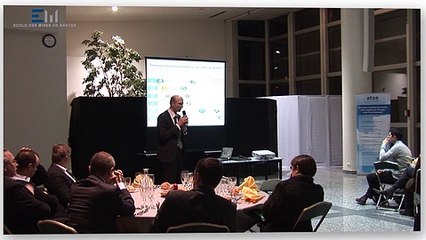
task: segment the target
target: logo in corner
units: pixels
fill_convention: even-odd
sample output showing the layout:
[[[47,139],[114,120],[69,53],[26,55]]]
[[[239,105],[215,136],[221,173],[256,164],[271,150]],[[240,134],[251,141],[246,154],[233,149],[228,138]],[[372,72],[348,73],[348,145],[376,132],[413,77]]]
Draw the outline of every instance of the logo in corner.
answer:
[[[34,23],[58,23],[58,10],[55,10],[51,15],[46,9],[40,8],[33,8],[31,12],[31,22]]]

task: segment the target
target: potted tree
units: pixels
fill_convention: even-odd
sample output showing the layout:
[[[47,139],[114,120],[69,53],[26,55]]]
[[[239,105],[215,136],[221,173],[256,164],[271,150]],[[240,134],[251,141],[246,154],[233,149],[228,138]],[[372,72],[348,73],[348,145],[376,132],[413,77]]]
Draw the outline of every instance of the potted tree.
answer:
[[[69,136],[69,143],[73,150],[72,155],[72,166],[74,175],[78,178],[85,178],[88,174],[88,167],[91,156],[97,151],[103,150],[111,153],[116,160],[116,166],[128,174],[141,169],[139,161],[134,160],[136,156],[145,149],[146,121],[146,99],[145,78],[133,63],[141,61],[141,55],[134,50],[125,47],[125,42],[120,36],[113,36],[111,44],[101,39],[103,33],[99,31],[94,31],[90,39],[85,40],[81,43],[88,47],[84,52],[85,58],[82,63],[88,74],[83,80],[84,88],[84,96],[75,98],[72,102]]]
[[[86,58],[82,63],[88,74],[83,80],[83,85],[85,83],[84,96],[96,96],[123,97],[127,96],[134,97],[146,96],[145,81],[142,74],[133,63],[142,60],[140,55],[137,51],[125,47],[125,41],[119,36],[112,36],[112,44],[101,39],[103,32],[95,30],[90,39],[87,39],[81,42],[89,48],[84,52]]]

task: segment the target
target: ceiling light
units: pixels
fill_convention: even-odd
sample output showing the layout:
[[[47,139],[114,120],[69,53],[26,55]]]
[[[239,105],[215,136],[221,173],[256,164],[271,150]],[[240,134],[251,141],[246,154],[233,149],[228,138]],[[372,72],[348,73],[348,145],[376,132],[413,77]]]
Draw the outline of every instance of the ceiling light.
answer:
[[[280,54],[280,51],[278,50],[275,51],[276,54]]]
[[[118,11],[118,7],[116,6],[112,6],[112,8],[111,8],[113,12],[114,12]]]

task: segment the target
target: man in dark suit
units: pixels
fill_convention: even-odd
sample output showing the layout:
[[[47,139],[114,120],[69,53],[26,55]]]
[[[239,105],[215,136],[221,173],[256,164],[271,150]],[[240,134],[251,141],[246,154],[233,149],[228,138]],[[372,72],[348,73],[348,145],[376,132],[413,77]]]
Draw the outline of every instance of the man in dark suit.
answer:
[[[221,180],[223,172],[220,162],[214,158],[205,158],[198,161],[194,174],[194,187],[191,191],[173,190],[169,192],[159,210],[153,222],[151,229],[152,232],[166,232],[168,227],[193,222],[203,222],[222,225],[226,225],[231,231],[235,231],[236,223],[236,204],[220,196],[216,195],[214,190]]]
[[[13,234],[33,234],[40,233],[36,225],[38,220],[46,219],[50,217],[51,213],[51,209],[49,205],[37,199],[34,194],[34,185],[29,182],[25,183],[14,180],[13,178],[16,174],[16,161],[10,153],[7,157],[4,151],[4,167],[5,171],[4,180],[4,223]],[[28,157],[32,159],[31,164],[34,169],[36,164],[36,155],[29,152]],[[5,173],[7,168],[7,174]]]
[[[133,215],[135,210],[134,201],[123,182],[123,173],[119,170],[114,170],[115,166],[115,160],[109,153],[101,151],[92,156],[89,168],[90,175],[85,179],[79,180],[71,186],[70,198],[66,223],[74,228],[80,233],[112,233],[116,232],[116,219],[118,215],[123,216],[129,216]]]
[[[314,183],[314,179],[313,178],[317,170],[315,161],[310,155],[299,155],[292,159],[290,164],[291,174],[290,178],[277,184],[273,192],[263,206],[263,213],[265,220],[259,229],[263,232],[269,231],[276,232],[289,232],[293,231],[300,232],[313,232],[311,221],[302,222],[296,229],[293,229],[294,225],[303,209],[316,203],[324,200],[324,192],[322,186]]]
[[[71,148],[64,144],[55,144],[52,149],[52,163],[47,172],[48,176],[46,180],[44,185],[47,189],[49,193],[55,195],[58,199],[59,203],[65,208],[68,206],[70,189],[71,185],[76,181],[75,177],[70,173],[68,172],[66,168],[70,161],[71,157]]]
[[[159,139],[158,158],[161,165],[162,173],[162,182],[166,181],[172,183],[180,183],[180,172],[183,164],[184,156],[184,151],[183,136],[187,135],[186,126],[189,120],[185,115],[182,117],[176,113],[180,112],[183,107],[183,97],[175,95],[170,98],[170,105],[169,109],[160,114],[157,119],[157,130]]]
[[[33,177],[36,173],[38,171],[38,167],[40,163],[39,154],[33,150],[29,148],[23,148],[16,154],[15,159],[17,163],[16,175],[12,178],[22,185],[30,186],[33,190],[33,193],[36,198],[46,203],[50,206],[51,210],[51,214],[55,216],[59,216],[63,214],[63,207],[59,205],[58,200],[55,195],[49,194],[44,187],[37,186],[33,181],[31,181]]]

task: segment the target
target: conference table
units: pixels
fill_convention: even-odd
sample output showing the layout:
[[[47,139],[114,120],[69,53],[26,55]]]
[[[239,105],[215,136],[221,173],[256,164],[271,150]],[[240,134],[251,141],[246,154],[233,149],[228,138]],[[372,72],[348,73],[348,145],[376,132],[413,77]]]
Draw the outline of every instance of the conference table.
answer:
[[[156,207],[152,208],[146,211],[140,207],[143,203],[142,198],[138,189],[136,189],[135,192],[131,192],[131,195],[134,200],[136,209],[134,216],[124,217],[118,217],[117,222],[117,233],[149,233],[151,224],[156,215],[157,211]],[[237,212],[252,207],[261,205],[265,203],[269,195],[266,193],[261,191],[258,193],[264,197],[257,202],[253,203],[247,201],[242,198],[237,201]],[[160,195],[164,190],[160,188],[156,188],[155,191],[154,198],[152,202],[154,207],[158,204],[159,207],[164,202],[165,198]],[[179,189],[183,188],[180,184]]]

